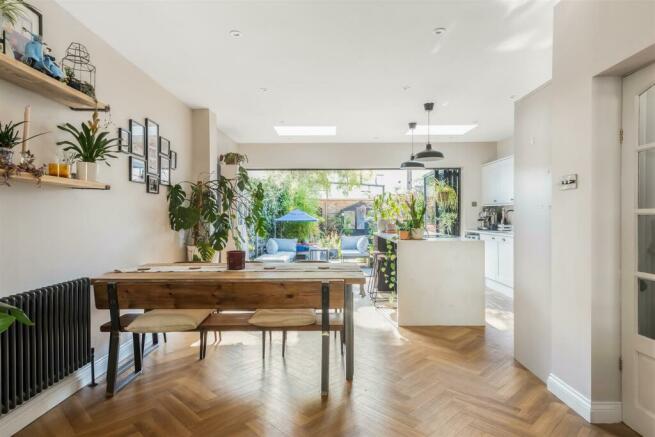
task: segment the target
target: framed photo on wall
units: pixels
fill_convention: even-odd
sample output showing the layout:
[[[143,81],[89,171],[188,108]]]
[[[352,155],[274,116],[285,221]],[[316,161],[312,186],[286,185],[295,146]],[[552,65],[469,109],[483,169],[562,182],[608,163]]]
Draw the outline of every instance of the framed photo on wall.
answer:
[[[131,133],[127,130],[119,127],[118,132],[118,141],[117,146],[119,152],[127,153],[131,153]]]
[[[171,162],[169,157],[160,156],[160,184],[163,185],[169,186],[171,181],[170,174],[170,166]]]
[[[177,154],[176,152],[171,150],[170,155],[170,161],[171,167],[170,165],[171,170],[173,170],[177,169]]]
[[[151,119],[146,119],[146,134],[145,139],[147,151],[146,152],[147,171],[149,174],[158,175],[159,171],[159,125]]]
[[[134,120],[130,120],[131,148],[131,153],[136,156],[143,157],[145,156],[145,129],[143,125],[139,123]]]
[[[149,174],[147,174],[146,177],[147,192],[150,193],[154,194],[158,194],[159,192],[159,180],[157,176]]]
[[[160,151],[159,149],[160,154],[164,156],[169,157],[170,153],[170,140],[167,139],[163,137],[160,137]]]
[[[133,182],[140,183],[146,183],[146,176],[145,161],[142,159],[133,156],[129,156],[129,180]]]

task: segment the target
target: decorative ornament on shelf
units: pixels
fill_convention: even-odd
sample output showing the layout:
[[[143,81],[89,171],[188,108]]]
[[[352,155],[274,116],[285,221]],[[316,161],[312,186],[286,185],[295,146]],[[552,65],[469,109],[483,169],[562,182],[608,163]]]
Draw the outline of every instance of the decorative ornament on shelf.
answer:
[[[66,51],[66,55],[62,60],[62,66],[65,73],[65,82],[71,87],[91,97],[95,98],[96,77],[96,67],[90,61],[90,54],[85,46],[76,42],[72,42]]]

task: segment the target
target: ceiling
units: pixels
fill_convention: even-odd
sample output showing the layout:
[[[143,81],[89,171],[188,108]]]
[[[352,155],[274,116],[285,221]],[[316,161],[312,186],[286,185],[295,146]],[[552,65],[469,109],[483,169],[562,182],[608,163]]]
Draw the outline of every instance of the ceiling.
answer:
[[[428,100],[436,102],[430,124],[479,124],[466,135],[437,137],[434,141],[497,141],[513,134],[513,98],[520,97],[551,78],[553,0],[407,1],[256,1],[58,0],[64,7],[119,52],[191,107],[207,107],[217,113],[219,127],[238,143],[397,142],[407,141],[407,122],[427,123],[421,105]],[[337,126],[336,137],[278,137],[273,126],[278,125]],[[432,30],[440,26],[448,29],[438,36]],[[239,39],[230,35],[231,29],[241,31]]]

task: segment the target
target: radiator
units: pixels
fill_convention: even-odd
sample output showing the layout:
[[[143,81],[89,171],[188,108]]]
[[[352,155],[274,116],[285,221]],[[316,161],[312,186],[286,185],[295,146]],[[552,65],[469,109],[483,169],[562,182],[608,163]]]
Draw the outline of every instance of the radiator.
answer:
[[[88,277],[1,298],[0,301],[13,305],[23,310],[34,323],[31,327],[16,323],[0,336],[0,414],[5,414],[20,405],[91,361],[90,322],[90,285]]]

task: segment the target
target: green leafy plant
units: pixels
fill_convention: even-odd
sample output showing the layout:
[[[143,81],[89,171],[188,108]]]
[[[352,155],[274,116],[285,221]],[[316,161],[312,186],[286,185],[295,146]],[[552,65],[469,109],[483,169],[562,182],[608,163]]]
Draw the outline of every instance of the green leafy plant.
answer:
[[[202,261],[209,262],[216,252],[224,249],[231,235],[238,250],[242,249],[245,239],[238,228],[241,220],[247,229],[253,229],[256,235],[265,236],[265,225],[263,217],[264,201],[264,191],[261,183],[252,182],[245,168],[239,166],[236,177],[231,179],[221,175],[217,180],[178,183],[170,187],[167,197],[169,204],[169,219],[171,227],[176,231],[185,230],[189,232],[189,244],[197,247]],[[188,192],[182,187],[187,186]]]
[[[219,161],[224,163],[228,165],[240,165],[243,163],[247,162],[247,155],[241,154],[234,152],[228,152],[230,153],[223,154],[219,156]]]
[[[109,165],[108,158],[116,158],[113,152],[114,143],[118,141],[118,138],[108,138],[109,132],[100,130],[100,122],[97,111],[94,111],[91,121],[81,123],[81,129],[77,129],[76,127],[69,123],[56,126],[61,130],[71,134],[76,142],[73,142],[68,140],[56,142],[57,145],[66,145],[63,150],[72,152],[73,158],[79,161],[93,163],[102,161]]]
[[[16,307],[5,303],[0,301],[0,333],[7,331],[13,324],[17,321],[22,324],[29,326],[33,326],[33,323],[27,316],[23,311]]]
[[[6,19],[13,27],[19,18],[24,16],[24,2],[21,0],[0,0],[0,17]]]
[[[386,259],[380,269],[383,274],[384,280],[386,284],[390,290],[395,290],[396,284],[396,257],[394,245],[391,241],[385,239],[386,243]]]
[[[412,227],[412,222],[408,220],[398,220],[396,223],[399,231],[411,231]]]
[[[10,122],[4,124],[0,121],[0,147],[5,148],[11,149],[23,141],[19,131],[18,127],[24,124],[24,121],[16,123]],[[45,133],[40,133],[27,138],[26,141],[37,137],[43,135],[48,132],[43,132]]]
[[[409,216],[409,224],[411,225],[411,229],[423,229],[425,226],[425,219],[426,207],[424,199],[420,197],[414,193],[411,193],[406,200],[407,209]]]
[[[458,197],[457,193],[454,188],[444,181],[443,180],[435,179],[434,187],[435,189],[435,198],[437,205],[440,209],[450,211],[458,209]]]
[[[455,225],[457,221],[458,216],[457,212],[450,211],[446,211],[439,215],[439,225],[441,233],[446,234],[452,234]]]

